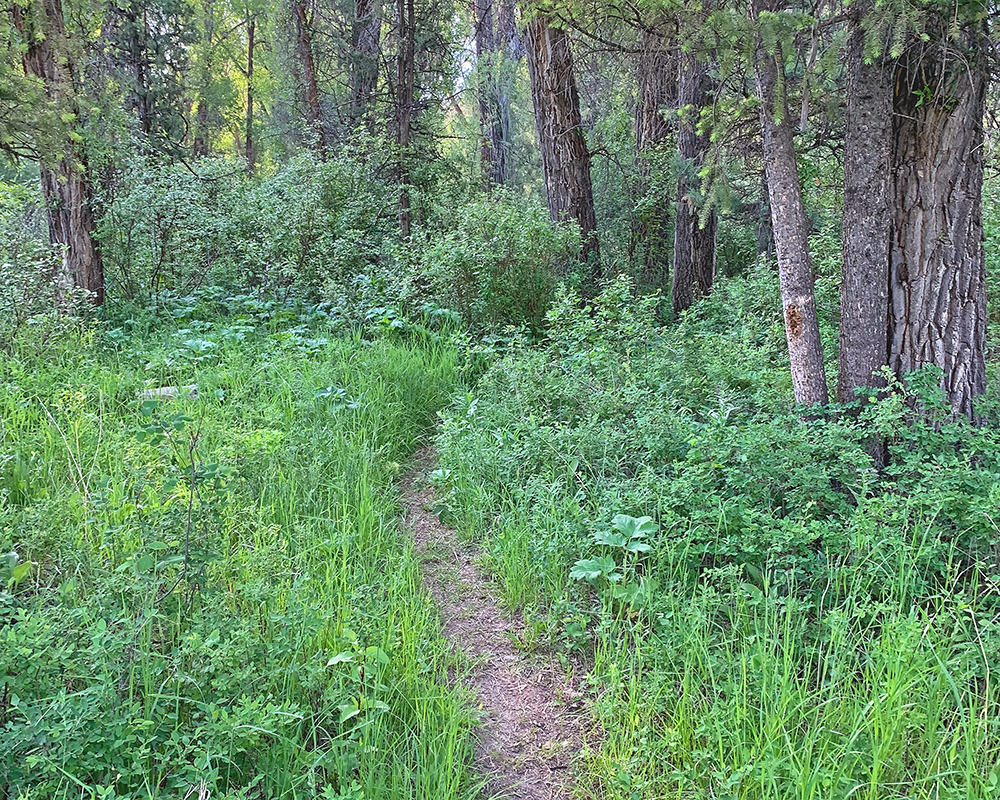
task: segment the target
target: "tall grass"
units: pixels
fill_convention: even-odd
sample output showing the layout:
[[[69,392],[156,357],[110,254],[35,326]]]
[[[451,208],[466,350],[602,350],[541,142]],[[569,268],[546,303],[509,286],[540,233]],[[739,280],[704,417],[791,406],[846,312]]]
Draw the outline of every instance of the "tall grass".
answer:
[[[398,518],[395,484],[404,463],[455,386],[454,353],[439,345],[350,339],[321,344],[266,327],[227,342],[220,323],[203,325],[200,345],[177,344],[193,334],[168,328],[115,348],[106,337],[68,340],[41,359],[28,350],[0,359],[0,550],[32,565],[26,576],[0,573],[0,779],[7,797],[100,797],[471,798],[469,712],[445,679],[453,658],[445,649]],[[136,393],[150,384],[198,384],[198,395],[143,406]]]

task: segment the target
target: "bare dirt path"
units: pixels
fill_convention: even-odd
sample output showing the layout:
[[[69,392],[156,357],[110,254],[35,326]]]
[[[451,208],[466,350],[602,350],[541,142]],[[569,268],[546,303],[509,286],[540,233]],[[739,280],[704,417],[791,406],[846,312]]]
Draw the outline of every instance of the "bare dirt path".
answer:
[[[583,697],[557,661],[526,652],[517,645],[523,625],[521,618],[502,612],[491,580],[477,568],[478,548],[463,542],[430,511],[434,492],[428,487],[427,476],[435,461],[435,453],[429,447],[418,454],[415,468],[402,482],[405,527],[414,535],[415,550],[421,559],[425,585],[436,602],[447,639],[467,656],[471,667],[467,675],[458,677],[477,697],[482,715],[475,764],[487,783],[485,796],[534,800],[567,800],[571,797],[572,761],[583,745],[585,715]]]

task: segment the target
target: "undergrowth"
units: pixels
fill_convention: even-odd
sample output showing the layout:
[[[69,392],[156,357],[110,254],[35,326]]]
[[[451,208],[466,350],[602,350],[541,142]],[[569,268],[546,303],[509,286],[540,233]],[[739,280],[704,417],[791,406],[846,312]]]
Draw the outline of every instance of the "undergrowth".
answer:
[[[996,397],[982,399],[982,426],[948,419],[932,373],[916,373],[907,384],[821,416],[802,416],[791,405],[774,276],[762,270],[745,280],[730,280],[671,329],[655,326],[653,300],[635,300],[625,278],[611,284],[590,310],[565,291],[548,312],[548,337],[538,346],[523,341],[487,371],[474,392],[458,397],[444,416],[440,437],[442,509],[460,524],[481,534],[509,605],[522,608],[565,654],[588,661],[603,742],[585,766],[594,792],[608,798],[997,798],[1000,779],[1000,712],[994,668],[1000,661],[1000,531],[995,511],[1000,500],[1000,434],[994,425]],[[821,305],[836,301],[820,282]]]
[[[162,301],[155,313],[135,310],[44,345],[22,338],[0,360],[0,663],[0,785],[8,798],[97,797],[446,798],[471,798],[469,711],[444,678],[453,657],[445,650],[407,542],[398,527],[395,484],[403,464],[456,386],[456,355],[432,333],[418,334],[377,313],[364,330],[352,329],[327,309],[205,293]]]

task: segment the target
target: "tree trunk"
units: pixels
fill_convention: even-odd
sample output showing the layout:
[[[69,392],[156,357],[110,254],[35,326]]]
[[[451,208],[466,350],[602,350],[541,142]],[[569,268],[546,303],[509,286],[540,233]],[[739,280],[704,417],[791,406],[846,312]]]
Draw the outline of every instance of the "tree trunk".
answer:
[[[649,157],[665,143],[672,129],[664,117],[664,110],[674,108],[677,101],[677,67],[676,24],[663,17],[643,31],[642,49],[636,61],[638,93],[634,122],[636,149],[637,184],[635,188],[635,204],[639,210],[632,225],[630,251],[642,262],[643,284],[654,289],[665,287],[669,276],[671,204],[667,194],[661,191],[651,196],[654,166]]]
[[[890,218],[888,185],[889,181],[892,102],[891,70],[883,58],[865,63],[865,34],[858,16],[852,23],[846,53],[846,129],[844,147],[844,192],[841,309],[837,398],[841,402],[852,402],[857,388],[873,388],[885,386],[879,369],[887,363],[887,307],[888,303]]]
[[[958,42],[949,37],[945,20],[937,20],[929,43],[914,45],[897,63],[893,96],[892,167],[894,231],[891,243],[890,284],[890,367],[899,376],[930,363],[943,369],[942,385],[954,414],[972,417],[974,398],[985,390],[985,339],[986,309],[982,209],[984,131],[983,120],[986,83],[985,46],[971,24],[962,29]]]
[[[526,33],[528,64],[536,126],[541,150],[549,211],[552,220],[575,219],[580,226],[583,246],[581,257],[590,267],[584,281],[583,291],[586,296],[596,292],[599,275],[599,253],[590,169],[590,157],[582,131],[578,92],[574,76],[569,37],[564,29],[554,26],[546,14],[538,12],[528,22]]]
[[[796,164],[793,135],[784,88],[784,79],[779,83],[779,70],[785,69],[780,43],[774,56],[767,52],[762,36],[758,32],[754,55],[754,69],[759,99],[763,149],[774,236],[776,246],[785,325],[795,400],[804,407],[828,402],[809,248],[806,219]],[[763,10],[768,10],[775,0],[754,0],[755,17]]]
[[[412,219],[410,189],[411,180],[409,166],[412,118],[414,110],[415,74],[415,13],[414,0],[397,0],[398,43],[395,93],[396,97],[395,120],[396,144],[398,149],[397,166],[399,189],[398,216],[401,233],[404,239],[410,238]]]
[[[509,178],[509,155],[512,124],[510,103],[512,71],[508,61],[500,27],[494,25],[493,0],[474,0],[479,105],[481,133],[481,165],[488,188],[506,183]]]
[[[292,7],[297,59],[302,70],[303,87],[306,105],[307,134],[310,146],[321,152],[326,151],[326,139],[323,123],[321,103],[316,75],[312,44],[312,38],[305,0],[293,0]]]
[[[702,109],[710,104],[713,89],[707,63],[698,59],[694,52],[682,55],[677,103],[681,111],[677,147],[681,168],[678,180],[674,243],[674,265],[672,287],[672,302],[674,313],[679,314],[690,307],[695,300],[708,295],[711,291],[715,275],[717,218],[714,209],[703,217],[699,207],[701,192],[701,172],[710,144],[710,136],[697,134],[697,125]]]
[[[375,0],[355,0],[354,45],[354,63],[351,78],[351,115],[356,123],[367,115],[374,96],[377,83],[381,25],[381,20]]]
[[[760,172],[760,190],[755,212],[757,225],[756,232],[756,254],[758,258],[762,256],[766,262],[770,260],[774,253],[774,241],[768,195],[766,169]]]
[[[192,145],[193,155],[200,157],[208,156],[210,147],[209,124],[209,91],[213,75],[214,19],[214,5],[213,0],[206,0],[205,7],[205,33],[204,43],[205,51],[202,63],[195,129],[195,135]]]
[[[48,156],[40,163],[41,186],[47,212],[50,241],[61,249],[62,265],[57,281],[64,291],[71,287],[86,291],[91,302],[99,307],[105,300],[103,264],[98,244],[92,236],[95,225],[92,188],[88,177],[86,153],[68,138],[62,154],[55,158]],[[14,24],[26,45],[22,60],[25,74],[41,81],[50,100],[79,120],[79,112],[74,83],[74,62],[67,40],[61,0],[41,0],[39,7],[12,5]]]
[[[254,98],[254,89],[253,85],[256,18],[251,15],[247,21],[248,31],[247,72],[247,93],[246,98],[247,106],[246,110],[245,155],[248,172],[253,173],[255,166],[255,153],[253,133]]]
[[[131,11],[133,16],[131,33],[130,50],[132,55],[135,85],[135,107],[141,130],[147,138],[151,135],[153,127],[152,112],[150,105],[151,93],[149,82],[149,68],[146,38],[148,34],[146,15],[146,3],[141,3],[138,11],[132,6]]]
[[[506,52],[507,58],[512,62],[517,63],[526,56],[524,41],[519,34],[514,0],[497,0],[497,36],[501,46]]]

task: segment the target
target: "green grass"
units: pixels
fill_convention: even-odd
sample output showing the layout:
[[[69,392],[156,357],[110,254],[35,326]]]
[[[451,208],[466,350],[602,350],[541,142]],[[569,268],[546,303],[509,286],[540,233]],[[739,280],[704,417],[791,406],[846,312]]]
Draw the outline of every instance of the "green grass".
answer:
[[[408,458],[456,387],[455,354],[442,345],[321,338],[322,332],[278,320],[236,331],[233,320],[220,319],[174,325],[152,324],[143,336],[88,331],[41,349],[24,348],[0,359],[0,552],[17,552],[0,570],[0,781],[7,797],[212,797],[472,798],[470,713],[445,678],[453,659],[444,646],[398,516],[396,483]],[[144,406],[135,396],[145,386],[198,384],[199,396]],[[15,582],[13,569],[28,562],[32,567]]]
[[[936,430],[911,416],[899,391],[855,416],[805,420],[789,407],[780,320],[770,310],[773,276],[728,282],[678,326],[663,331],[620,285],[612,286],[590,315],[568,301],[555,308],[546,342],[515,349],[486,373],[474,393],[457,399],[444,417],[440,435],[442,503],[459,524],[481,536],[508,603],[542,619],[550,645],[584,659],[604,737],[584,761],[581,792],[588,797],[640,799],[825,800],[1000,797],[1000,590],[1000,538],[993,509],[1000,498],[1000,435],[995,427],[943,421]],[[654,517],[638,554],[626,552],[613,521],[617,514]],[[890,448],[889,464],[879,474],[868,453],[876,430]],[[988,418],[996,406],[995,393],[980,403]]]

